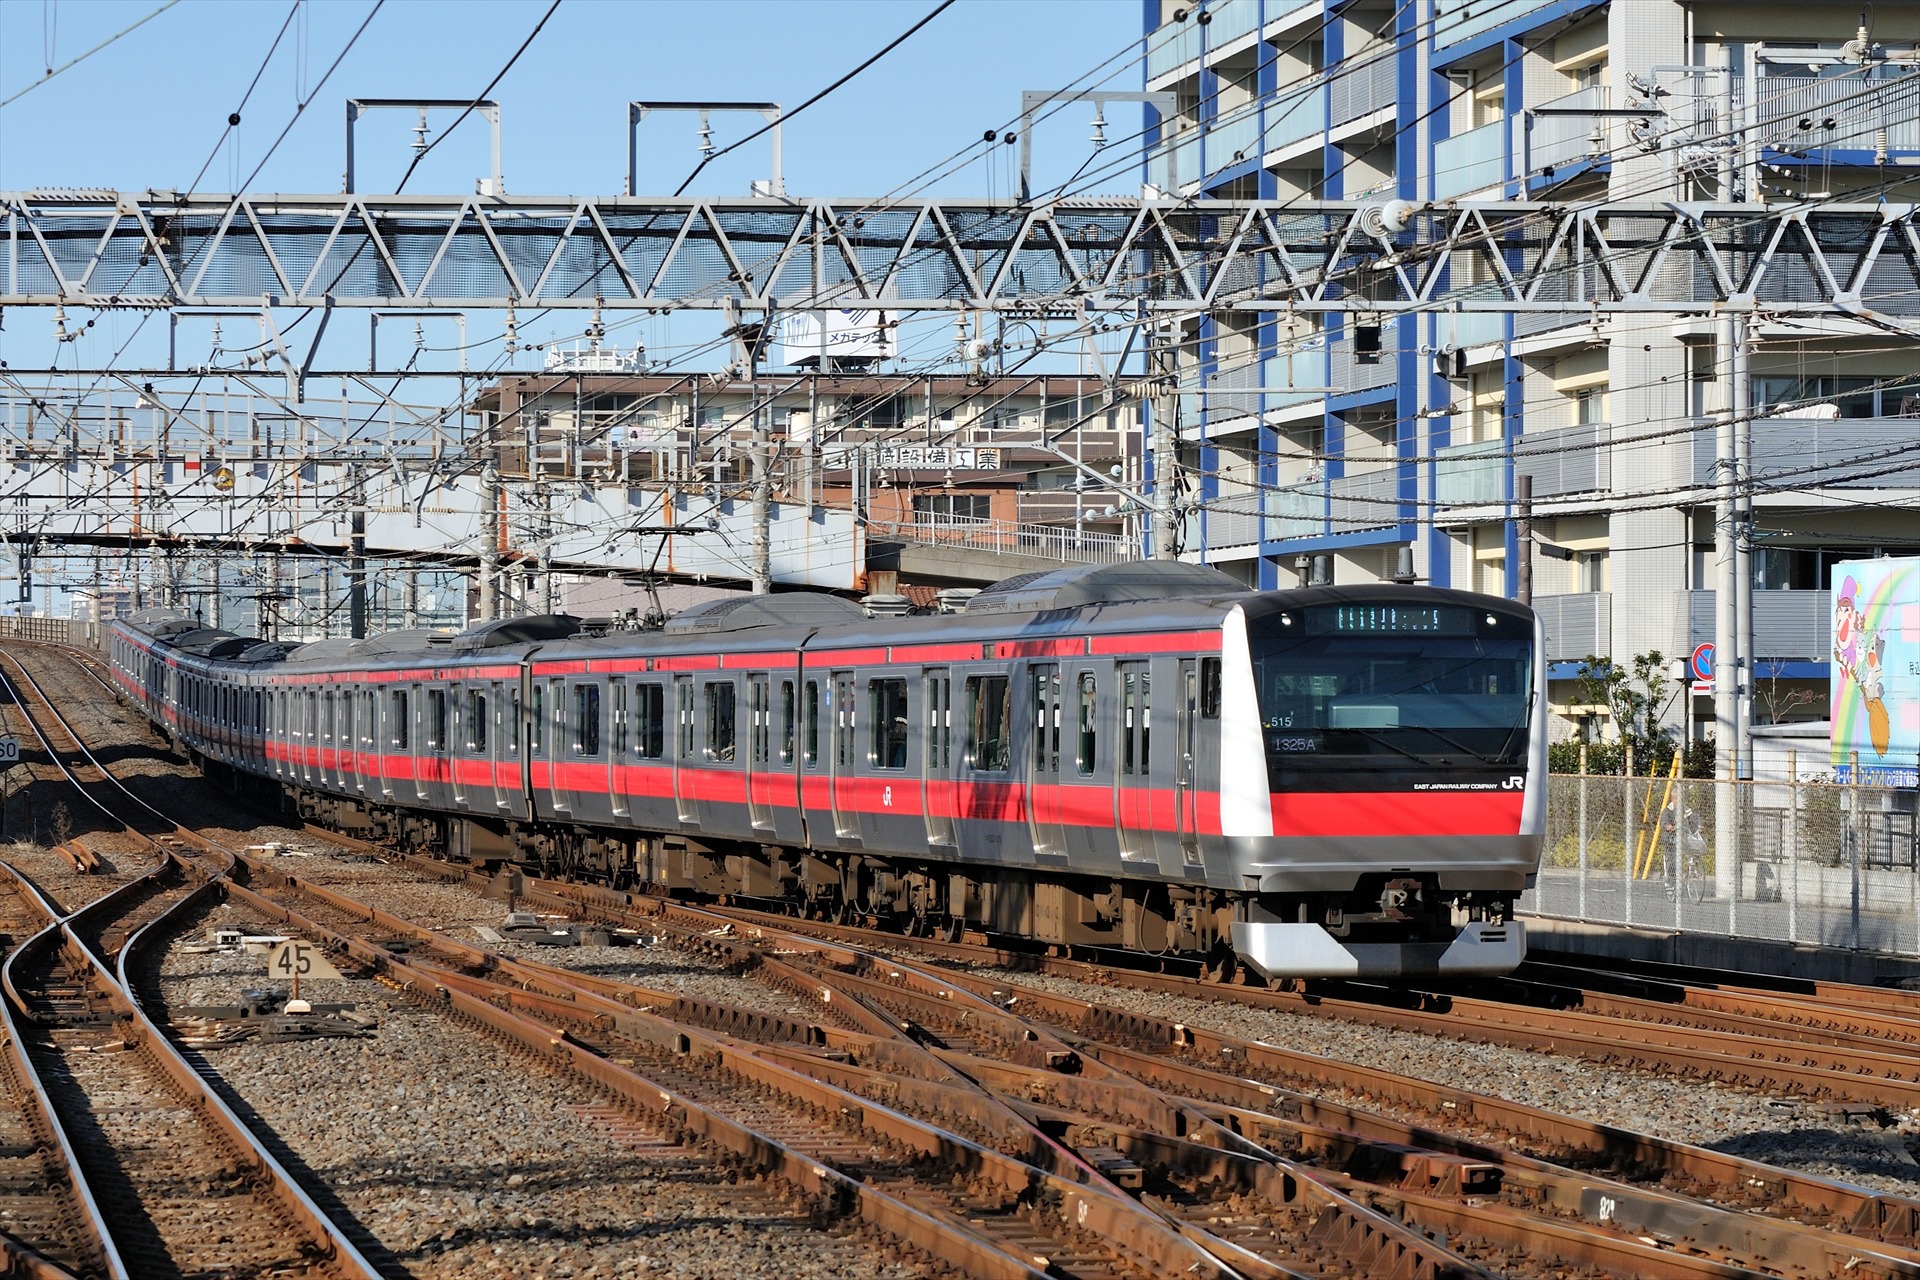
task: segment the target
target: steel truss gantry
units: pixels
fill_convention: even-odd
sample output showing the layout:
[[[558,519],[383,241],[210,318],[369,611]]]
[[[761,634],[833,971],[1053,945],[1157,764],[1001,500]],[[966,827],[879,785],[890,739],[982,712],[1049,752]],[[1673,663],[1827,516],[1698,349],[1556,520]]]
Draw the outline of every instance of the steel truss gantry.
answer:
[[[173,192],[39,191],[1,195],[0,305],[105,308],[604,308],[608,310],[882,308],[899,311],[979,310],[1073,317],[1092,312],[1631,312],[1685,314],[1756,308],[1775,314],[1920,314],[1920,207],[1911,204],[1407,203],[1081,199],[1026,206],[975,200],[561,198],[376,195],[179,195]]]

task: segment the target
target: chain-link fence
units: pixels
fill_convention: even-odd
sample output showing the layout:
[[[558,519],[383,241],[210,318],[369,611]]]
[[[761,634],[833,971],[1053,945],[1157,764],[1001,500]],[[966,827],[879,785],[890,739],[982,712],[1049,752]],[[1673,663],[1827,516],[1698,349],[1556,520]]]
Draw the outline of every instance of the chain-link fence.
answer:
[[[1522,912],[1568,919],[1920,955],[1920,842],[1913,789],[1839,785],[1826,781],[1727,782],[1683,778],[1555,775],[1550,780],[1547,834],[1537,886],[1519,901]]]

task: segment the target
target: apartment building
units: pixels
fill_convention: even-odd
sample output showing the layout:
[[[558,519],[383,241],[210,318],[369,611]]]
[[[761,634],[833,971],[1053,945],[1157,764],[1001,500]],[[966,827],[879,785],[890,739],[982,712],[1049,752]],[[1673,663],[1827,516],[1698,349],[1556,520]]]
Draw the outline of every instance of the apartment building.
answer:
[[[1400,578],[1516,596],[1524,557],[1549,634],[1552,697],[1564,732],[1580,715],[1571,675],[1584,655],[1683,654],[1714,637],[1716,413],[1751,404],[1753,720],[1825,714],[1832,562],[1920,548],[1920,342],[1910,272],[1897,288],[1864,290],[1879,319],[1754,317],[1743,337],[1720,319],[1661,315],[1427,313],[1397,318],[1219,315],[1190,322],[1181,334],[1180,459],[1202,501],[1183,533],[1187,550],[1260,586]],[[1874,232],[1874,216],[1823,217],[1825,206],[1914,202],[1920,190],[1920,5],[1865,6],[1808,0],[1714,3],[1679,0],[1145,0],[1146,89],[1172,95],[1173,112],[1149,106],[1145,183],[1171,197],[1406,201],[1431,208],[1500,201],[1745,203],[1808,208],[1807,231],[1840,263]],[[1697,730],[1712,719],[1711,699],[1681,696],[1670,715]],[[1580,297],[1572,272],[1545,281],[1546,297]],[[1517,495],[1530,484],[1533,540],[1523,545]]]

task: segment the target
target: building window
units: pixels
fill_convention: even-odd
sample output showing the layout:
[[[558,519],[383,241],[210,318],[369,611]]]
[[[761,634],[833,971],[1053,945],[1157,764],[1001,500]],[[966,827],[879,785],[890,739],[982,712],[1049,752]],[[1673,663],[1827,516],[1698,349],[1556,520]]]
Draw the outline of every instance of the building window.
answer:
[[[917,518],[925,522],[939,523],[992,519],[992,495],[938,493],[917,496],[913,497],[913,510]]]

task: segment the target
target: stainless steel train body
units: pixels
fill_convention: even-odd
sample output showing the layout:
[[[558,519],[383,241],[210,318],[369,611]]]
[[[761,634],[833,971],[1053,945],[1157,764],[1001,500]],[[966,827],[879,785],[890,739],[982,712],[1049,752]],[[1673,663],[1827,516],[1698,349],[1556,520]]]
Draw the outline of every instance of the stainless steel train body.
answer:
[[[305,817],[459,858],[888,919],[927,930],[974,928],[1061,944],[1200,954],[1284,977],[1506,971],[1525,950],[1511,904],[1536,873],[1544,827],[1545,701],[1537,620],[1512,601],[1398,585],[1251,593],[1211,569],[1154,564],[1068,570],[1000,583],[953,616],[872,619],[842,599],[808,593],[732,599],[683,612],[658,632],[588,634],[571,618],[495,621],[455,636],[408,632],[290,646],[232,636],[156,610],[116,622],[111,653],[118,680],[164,730],[205,765],[274,784]]]

